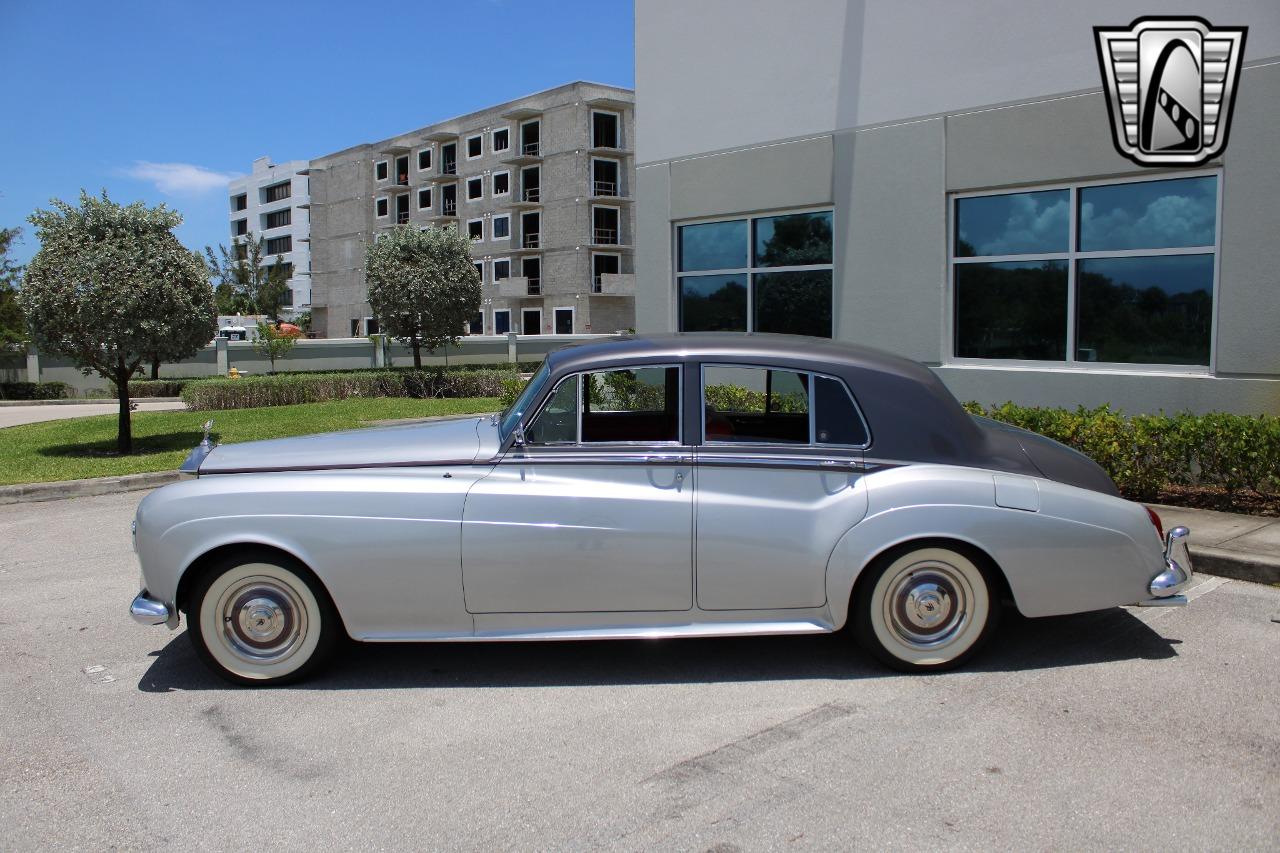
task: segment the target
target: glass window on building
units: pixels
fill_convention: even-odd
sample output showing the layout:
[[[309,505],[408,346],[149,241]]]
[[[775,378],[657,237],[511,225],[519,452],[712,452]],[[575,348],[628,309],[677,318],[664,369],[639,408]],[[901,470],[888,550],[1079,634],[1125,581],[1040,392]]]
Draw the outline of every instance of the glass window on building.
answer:
[[[1103,364],[1208,367],[1210,360],[1216,275],[1218,182],[1216,174],[1191,177],[1083,185],[1049,190],[956,198],[955,202],[952,265],[954,357],[1059,362],[1076,366]]]
[[[680,330],[685,331],[756,331],[831,337],[833,321],[832,293],[833,273],[832,211],[823,211],[763,216],[678,226],[677,235],[677,292]]]

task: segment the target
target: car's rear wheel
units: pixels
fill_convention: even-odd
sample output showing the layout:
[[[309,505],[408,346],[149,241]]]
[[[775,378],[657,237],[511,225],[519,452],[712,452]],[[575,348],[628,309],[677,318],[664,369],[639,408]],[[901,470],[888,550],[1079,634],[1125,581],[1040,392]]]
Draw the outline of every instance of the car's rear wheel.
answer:
[[[253,553],[228,557],[210,568],[193,587],[188,614],[188,634],[199,656],[214,672],[233,683],[266,686],[300,680],[320,665],[333,649],[340,630],[338,617],[325,591],[306,570],[286,558],[271,553]]]
[[[990,636],[998,619],[999,603],[992,595],[994,584],[981,560],[952,548],[930,545],[888,554],[866,569],[870,573],[858,591],[851,612],[856,639],[886,665],[907,673],[955,668],[973,656]]]

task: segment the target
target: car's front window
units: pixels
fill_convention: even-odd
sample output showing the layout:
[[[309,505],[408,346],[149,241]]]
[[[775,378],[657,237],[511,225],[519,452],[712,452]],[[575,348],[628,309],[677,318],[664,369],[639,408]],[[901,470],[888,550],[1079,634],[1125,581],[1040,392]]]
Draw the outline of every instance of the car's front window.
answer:
[[[516,400],[501,416],[501,437],[504,441],[521,421],[534,402],[539,396],[549,377],[550,373],[548,362],[544,361]]]
[[[676,365],[636,367],[587,372],[562,379],[554,392],[525,430],[528,444],[560,444],[576,442],[583,444],[663,444],[678,443],[680,432],[680,369]]]

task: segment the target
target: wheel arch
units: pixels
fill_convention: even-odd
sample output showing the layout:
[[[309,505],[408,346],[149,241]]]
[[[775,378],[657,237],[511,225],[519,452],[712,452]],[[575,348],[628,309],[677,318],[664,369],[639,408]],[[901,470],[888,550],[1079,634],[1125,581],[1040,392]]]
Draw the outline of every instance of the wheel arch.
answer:
[[[342,626],[343,632],[348,634],[343,616],[330,590],[323,580],[301,557],[278,544],[251,540],[223,542],[204,551],[191,560],[179,575],[175,596],[175,605],[190,617],[190,603],[189,598],[192,589],[202,577],[221,561],[232,556],[257,554],[283,560],[292,569],[298,570],[314,583],[314,587],[324,594]]]
[[[953,549],[973,559],[993,581],[992,597],[999,601],[1009,601],[1018,606],[1006,569],[994,555],[994,550],[975,537],[955,529],[933,529],[922,527],[882,538],[876,534],[885,532],[865,522],[850,529],[837,545],[827,568],[828,603],[833,624],[838,630],[847,624],[851,602],[873,573],[869,569],[906,551],[924,547],[943,547]]]
[[[933,535],[903,539],[895,543],[887,545],[864,562],[858,569],[847,599],[851,603],[866,584],[873,582],[874,572],[867,570],[883,562],[888,563],[905,553],[923,548],[936,547],[956,551],[974,562],[993,583],[992,596],[997,602],[1013,601],[1012,591],[1004,570],[989,552],[974,540],[948,535]]]

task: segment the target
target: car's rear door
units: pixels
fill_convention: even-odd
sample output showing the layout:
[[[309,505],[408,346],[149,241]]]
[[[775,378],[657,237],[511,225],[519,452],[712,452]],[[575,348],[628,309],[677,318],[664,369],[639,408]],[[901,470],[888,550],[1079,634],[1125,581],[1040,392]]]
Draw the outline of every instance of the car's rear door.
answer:
[[[697,448],[696,573],[698,606],[705,610],[747,610],[821,607],[826,601],[826,566],[838,539],[864,516],[867,506],[866,490],[860,487],[862,452],[869,440],[865,423],[842,380],[806,371],[775,369],[755,365],[703,364],[700,369],[703,439]]]
[[[525,427],[526,444],[508,451],[490,473],[470,490],[464,510],[462,546],[466,606],[471,613],[670,611],[693,607],[692,548],[693,526],[692,448],[681,439],[681,367],[673,365],[645,365],[565,376]]]

